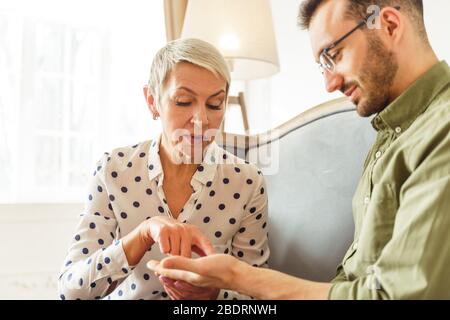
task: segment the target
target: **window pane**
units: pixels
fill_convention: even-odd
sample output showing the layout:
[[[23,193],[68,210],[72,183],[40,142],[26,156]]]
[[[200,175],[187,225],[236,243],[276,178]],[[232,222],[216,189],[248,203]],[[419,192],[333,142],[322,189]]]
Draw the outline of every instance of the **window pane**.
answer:
[[[94,169],[95,160],[92,159],[93,149],[94,142],[90,139],[86,138],[70,138],[69,148],[68,169],[69,175],[67,188],[75,188],[84,189],[88,180],[90,174],[92,173],[89,171]],[[98,158],[101,156],[99,153]]]
[[[105,151],[151,138],[160,130],[159,124],[152,122],[142,94],[142,87],[147,81],[148,73],[153,56],[165,42],[163,1],[134,0],[126,4],[126,16],[122,2],[109,2],[107,9],[102,4],[88,0],[73,1],[69,0],[3,0],[0,16],[0,133],[0,180],[0,202],[31,201],[83,201],[82,192],[86,187],[88,176],[95,163]]]
[[[31,117],[30,118],[34,123],[34,128],[41,130],[54,130],[59,131],[62,129],[63,121],[63,108],[64,104],[63,91],[65,83],[59,79],[42,77],[37,85],[35,104],[30,105],[27,107],[27,111]],[[26,115],[27,119],[28,115]]]
[[[34,149],[31,153],[31,165],[35,172],[34,178],[35,186],[38,189],[42,187],[59,187],[61,184],[62,171],[61,162],[62,139],[57,137],[37,136],[35,139]]]

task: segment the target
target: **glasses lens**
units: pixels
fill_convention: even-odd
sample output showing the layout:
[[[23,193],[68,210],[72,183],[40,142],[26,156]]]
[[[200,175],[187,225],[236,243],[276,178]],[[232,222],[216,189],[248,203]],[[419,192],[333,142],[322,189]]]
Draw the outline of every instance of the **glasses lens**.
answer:
[[[320,63],[323,68],[331,72],[335,71],[334,70],[334,63],[332,59],[324,52],[320,55]]]

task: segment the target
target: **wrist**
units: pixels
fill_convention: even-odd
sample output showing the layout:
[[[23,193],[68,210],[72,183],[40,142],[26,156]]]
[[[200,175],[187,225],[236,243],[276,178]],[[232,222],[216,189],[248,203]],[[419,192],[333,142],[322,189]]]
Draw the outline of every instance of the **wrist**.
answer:
[[[231,265],[230,272],[230,278],[226,280],[226,284],[228,284],[230,290],[234,291],[241,292],[245,284],[243,286],[242,279],[246,279],[246,275],[251,274],[252,274],[252,270],[251,270],[253,267],[237,259],[234,259],[234,263]]]
[[[137,231],[138,235],[139,242],[148,250],[155,242],[151,236],[149,230],[149,220],[144,220],[139,226]]]
[[[138,264],[141,259],[148,249],[153,245],[154,241],[147,234],[145,225],[142,223],[132,231],[128,234],[122,238],[122,245],[127,261],[130,266],[134,266]]]

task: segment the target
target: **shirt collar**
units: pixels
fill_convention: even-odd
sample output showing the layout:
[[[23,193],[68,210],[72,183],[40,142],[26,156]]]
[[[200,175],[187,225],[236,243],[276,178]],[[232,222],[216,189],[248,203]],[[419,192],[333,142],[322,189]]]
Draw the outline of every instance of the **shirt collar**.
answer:
[[[197,170],[192,178],[203,184],[207,184],[212,182],[216,173],[218,161],[221,160],[225,151],[223,149],[219,148],[215,141],[213,141],[207,147],[204,155],[202,164],[198,166]]]
[[[219,147],[215,141],[212,141],[208,146],[205,151],[203,161],[198,167],[196,171],[193,176],[193,178],[203,184],[207,184],[213,180],[216,172],[217,166],[218,161],[223,157],[225,151]],[[158,177],[163,174],[163,172],[159,152],[159,148],[161,140],[161,134],[159,137],[151,142],[149,149],[149,154],[147,167],[149,172],[149,177],[150,181]]]
[[[376,116],[372,121],[372,125],[377,131],[389,128],[399,133],[407,130],[420,114],[424,112],[435,98],[450,81],[450,68],[446,62],[442,61],[435,65],[413,84],[395,100]]]

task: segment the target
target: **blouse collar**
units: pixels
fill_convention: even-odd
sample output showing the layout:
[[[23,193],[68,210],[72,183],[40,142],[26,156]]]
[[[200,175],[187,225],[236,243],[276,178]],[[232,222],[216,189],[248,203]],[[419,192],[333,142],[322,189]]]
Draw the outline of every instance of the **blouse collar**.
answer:
[[[196,171],[193,176],[193,179],[205,185],[212,183],[217,169],[218,162],[222,160],[224,156],[225,151],[219,147],[215,141],[213,141],[207,146],[203,160],[203,162],[198,166]],[[160,158],[159,152],[159,148],[161,141],[161,135],[156,139],[152,140],[149,149],[149,154],[147,166],[150,181],[154,180],[163,175],[163,171]]]

